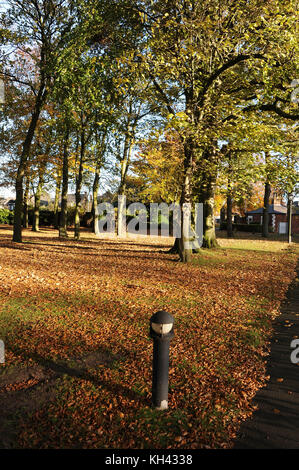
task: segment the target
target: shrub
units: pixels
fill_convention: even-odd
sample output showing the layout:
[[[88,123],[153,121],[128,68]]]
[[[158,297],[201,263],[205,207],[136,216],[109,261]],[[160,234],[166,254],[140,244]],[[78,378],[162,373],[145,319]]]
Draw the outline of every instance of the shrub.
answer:
[[[0,209],[0,224],[9,224],[9,225],[13,224],[13,219],[14,215],[12,211],[10,211],[7,209]]]
[[[89,228],[92,227],[93,217],[92,212],[85,212],[87,213],[83,214],[81,222],[81,226]]]
[[[54,219],[55,219],[54,215],[54,211],[48,209],[42,208],[41,207],[39,214],[39,225],[42,226],[49,226],[54,225]],[[30,207],[28,213],[28,220],[30,225],[34,224],[33,223],[34,212],[34,208]]]

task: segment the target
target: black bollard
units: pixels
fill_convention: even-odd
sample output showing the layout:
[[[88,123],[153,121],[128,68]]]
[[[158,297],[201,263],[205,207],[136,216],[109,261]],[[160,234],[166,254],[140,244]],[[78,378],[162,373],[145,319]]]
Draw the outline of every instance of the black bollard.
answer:
[[[174,337],[173,327],[174,319],[172,315],[165,311],[159,311],[153,315],[150,320],[150,336],[154,339],[153,358],[153,369],[152,392],[152,401],[155,408],[159,410],[164,410],[168,408],[168,389],[169,367],[169,350],[170,340]]]

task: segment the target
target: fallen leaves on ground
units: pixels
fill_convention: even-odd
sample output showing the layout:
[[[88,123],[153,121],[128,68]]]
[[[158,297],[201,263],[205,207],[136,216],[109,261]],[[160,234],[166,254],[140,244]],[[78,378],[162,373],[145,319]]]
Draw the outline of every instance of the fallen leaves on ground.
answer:
[[[14,372],[14,382],[0,389],[3,400],[13,400],[13,394],[38,387],[41,402],[28,413],[24,412],[15,424],[18,429],[17,446],[35,448],[202,448],[229,447],[240,425],[254,410],[252,398],[267,379],[265,366],[272,329],[272,321],[279,313],[280,305],[294,276],[297,256],[293,250],[284,250],[285,244],[276,243],[275,250],[268,249],[269,241],[259,245],[246,241],[246,250],[237,242],[221,240],[219,249],[195,255],[190,266],[178,263],[175,255],[167,253],[171,239],[97,239],[84,232],[82,241],[58,240],[56,231],[48,230],[35,235],[26,230],[23,245],[11,242],[11,233],[5,228],[0,233],[0,337],[6,344],[6,364],[0,366],[0,377]],[[152,341],[149,337],[149,319],[158,309],[164,309],[175,316],[175,336],[170,346],[169,410],[162,413],[151,408],[151,381]],[[32,378],[18,383],[15,371],[37,367],[51,372],[50,378]],[[48,390],[43,403],[43,389],[48,380],[56,396],[48,401]]]

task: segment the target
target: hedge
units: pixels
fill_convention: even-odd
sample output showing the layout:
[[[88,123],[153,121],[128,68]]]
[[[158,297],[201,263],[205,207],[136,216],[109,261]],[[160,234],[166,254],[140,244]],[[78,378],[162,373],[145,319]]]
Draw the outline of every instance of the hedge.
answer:
[[[55,215],[53,210],[50,210],[45,208],[41,208],[39,214],[39,226],[42,227],[54,226],[55,222]],[[75,217],[75,208],[73,207],[69,207],[67,213],[67,223],[68,227],[70,227],[74,225]],[[29,225],[33,225],[34,209],[30,208],[28,212],[28,217]],[[60,210],[58,213],[58,220],[59,222],[60,214]],[[82,218],[82,214],[80,214],[80,219]]]
[[[39,215],[39,225],[47,227],[50,226],[54,226],[55,218],[54,211],[49,209],[41,208]],[[0,224],[6,224],[13,225],[14,212],[7,209],[0,209]],[[73,226],[75,217],[75,208],[73,207],[68,208],[67,222],[68,226]],[[33,224],[34,209],[31,206],[28,211],[28,218],[29,226]],[[80,219],[83,219],[83,214],[80,214]],[[58,217],[61,215],[59,210]],[[84,222],[82,225],[84,226]]]
[[[233,223],[232,225],[233,231],[238,231],[256,233],[261,233],[262,229],[262,226],[259,224],[239,224]],[[220,228],[220,230],[227,230],[227,222],[222,222]]]
[[[262,233],[262,225],[260,224],[256,224],[250,223],[252,224],[246,224],[242,223],[238,224],[233,223],[232,225],[233,227],[233,231],[237,231],[253,233]],[[221,222],[220,230],[227,230],[227,222],[223,222],[222,224]],[[273,227],[269,225],[269,232],[273,232]]]

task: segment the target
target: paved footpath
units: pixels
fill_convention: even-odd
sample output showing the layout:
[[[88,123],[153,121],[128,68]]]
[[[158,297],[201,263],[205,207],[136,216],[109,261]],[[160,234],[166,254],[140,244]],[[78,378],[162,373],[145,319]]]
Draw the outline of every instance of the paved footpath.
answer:
[[[299,449],[299,364],[292,363],[290,357],[293,350],[289,344],[295,337],[299,338],[299,267],[298,265],[297,276],[288,290],[286,300],[282,305],[281,314],[275,321],[275,332],[271,346],[271,353],[268,360],[268,368],[267,375],[270,375],[270,379],[266,387],[260,390],[254,398],[258,408],[251,418],[244,422],[234,445],[234,449]],[[299,360],[299,351],[296,355]]]

